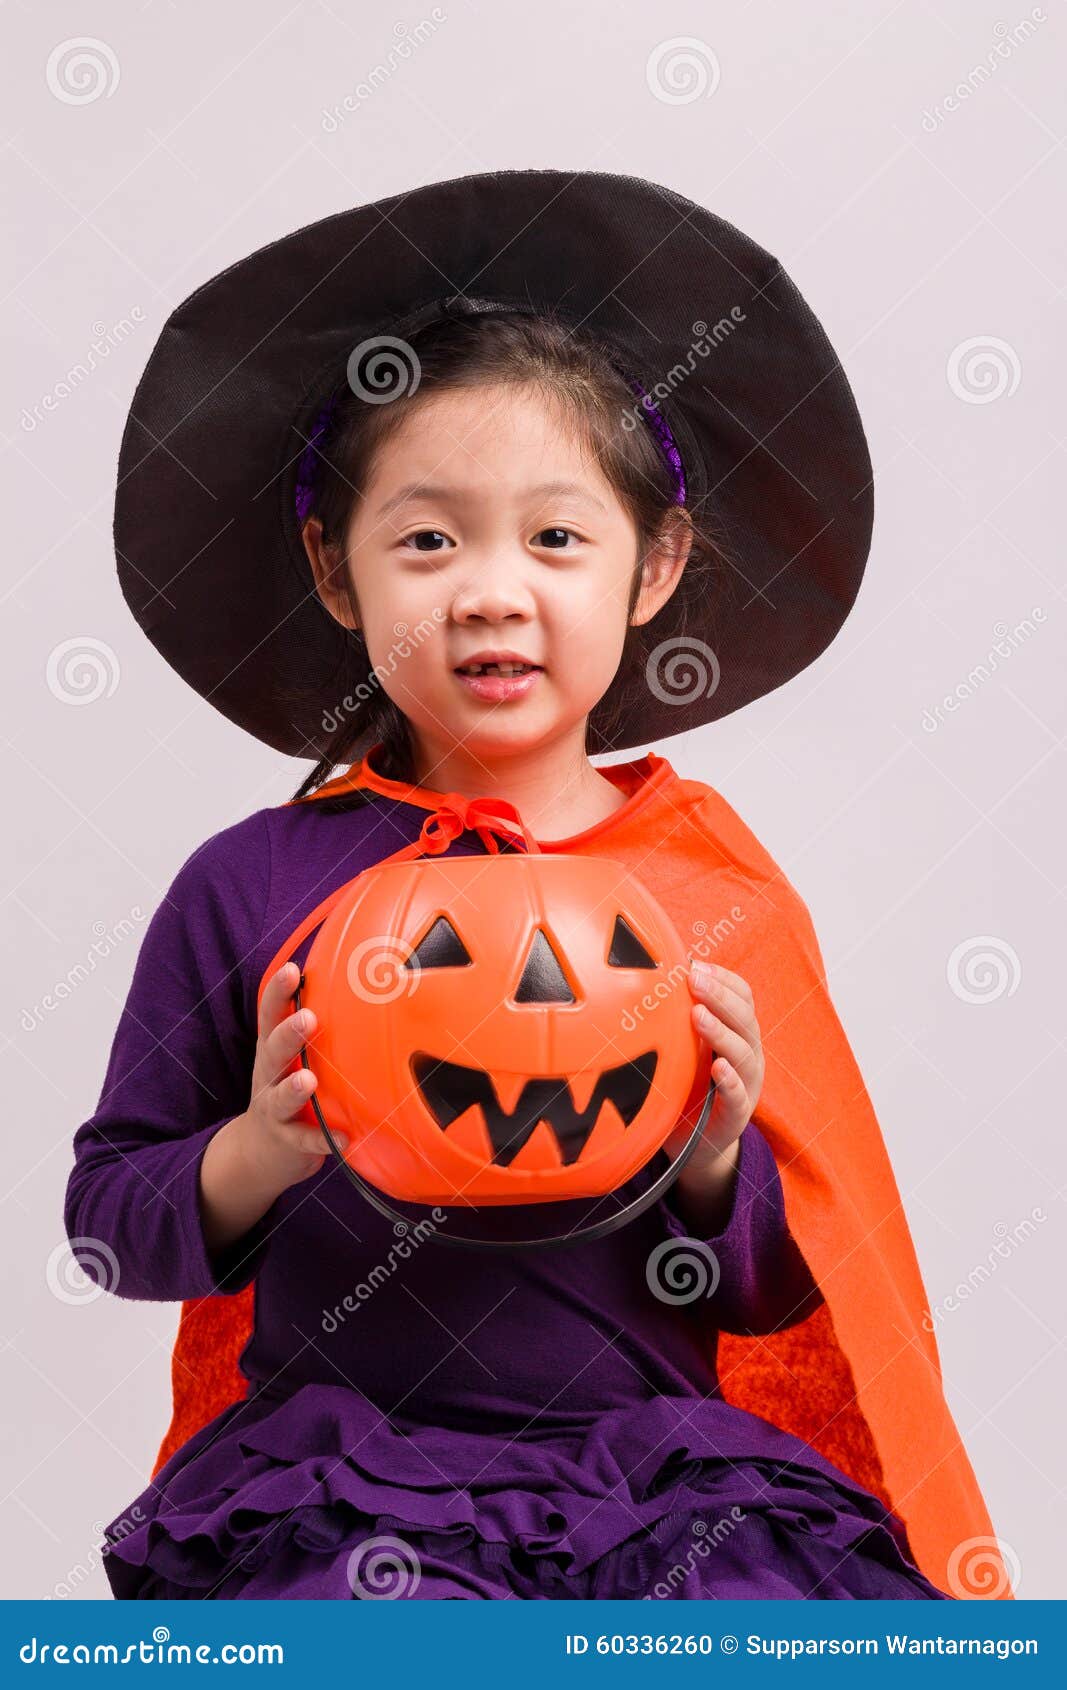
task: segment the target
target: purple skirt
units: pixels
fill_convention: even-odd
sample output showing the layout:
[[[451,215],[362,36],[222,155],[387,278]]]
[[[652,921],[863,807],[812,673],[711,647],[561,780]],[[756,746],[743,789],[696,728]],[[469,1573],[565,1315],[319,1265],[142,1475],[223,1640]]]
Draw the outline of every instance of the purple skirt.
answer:
[[[607,1411],[574,1433],[524,1431],[512,1436],[387,1420],[365,1397],[342,1385],[308,1384],[287,1395],[262,1391],[224,1411],[178,1450],[145,1491],[105,1530],[104,1565],[115,1598],[378,1599],[949,1599],[915,1568],[901,1521],[808,1445],[718,1398],[660,1397]]]

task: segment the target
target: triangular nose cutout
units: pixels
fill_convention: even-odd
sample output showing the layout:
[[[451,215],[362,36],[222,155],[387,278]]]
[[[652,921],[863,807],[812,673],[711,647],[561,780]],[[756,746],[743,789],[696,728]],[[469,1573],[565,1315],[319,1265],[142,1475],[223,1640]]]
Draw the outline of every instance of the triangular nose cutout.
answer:
[[[543,930],[538,930],[515,994],[515,1001],[521,1003],[575,1002],[574,996],[551,944]]]

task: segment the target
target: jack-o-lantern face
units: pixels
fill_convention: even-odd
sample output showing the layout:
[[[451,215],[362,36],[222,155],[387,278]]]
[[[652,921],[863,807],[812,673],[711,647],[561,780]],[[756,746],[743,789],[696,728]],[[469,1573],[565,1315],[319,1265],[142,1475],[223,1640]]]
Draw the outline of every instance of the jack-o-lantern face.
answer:
[[[355,1170],[393,1198],[423,1203],[498,1204],[600,1196],[616,1189],[644,1166],[674,1128],[691,1091],[701,1050],[692,1024],[684,948],[668,916],[644,886],[613,861],[540,852],[386,863],[358,877],[324,923],[306,960],[303,1002],[315,1010],[320,1027],[307,1047],[325,1122],[350,1137],[345,1157]]]
[[[601,1069],[585,1107],[578,1108],[567,1078],[540,1076],[526,1080],[514,1109],[506,1111],[499,1102],[488,1071],[416,1051],[410,1063],[422,1095],[443,1131],[473,1106],[479,1108],[486,1125],[495,1165],[510,1166],[542,1120],[553,1131],[563,1165],[574,1163],[583,1152],[607,1098],[628,1128],[647,1099],[657,1065],[657,1052],[650,1048],[636,1058]],[[534,931],[524,965],[511,994],[513,1002],[533,1004],[575,1003],[575,996],[549,934],[541,926]],[[404,965],[409,968],[470,967],[475,963],[446,915],[441,915]],[[616,915],[606,966],[656,969],[656,963],[620,914]]]

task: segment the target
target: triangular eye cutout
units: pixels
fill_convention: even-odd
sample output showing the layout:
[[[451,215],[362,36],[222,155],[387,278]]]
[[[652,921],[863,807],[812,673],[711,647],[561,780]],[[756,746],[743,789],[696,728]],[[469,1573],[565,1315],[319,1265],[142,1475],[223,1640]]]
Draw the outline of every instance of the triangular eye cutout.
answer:
[[[472,959],[450,922],[443,916],[439,916],[404,964],[409,969],[422,969],[471,965]]]
[[[633,931],[621,916],[617,914],[608,957],[609,966],[636,968],[655,968],[657,964],[644,947]]]
[[[543,930],[538,930],[515,994],[515,1001],[521,1003],[533,1002],[546,1003],[574,1002],[574,995],[567,981],[555,952]]]

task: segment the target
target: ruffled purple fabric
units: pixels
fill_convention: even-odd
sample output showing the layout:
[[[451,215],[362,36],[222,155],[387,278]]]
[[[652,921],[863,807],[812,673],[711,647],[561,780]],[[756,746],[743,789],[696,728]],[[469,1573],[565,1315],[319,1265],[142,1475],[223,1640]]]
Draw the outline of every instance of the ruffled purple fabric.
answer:
[[[914,1568],[901,1522],[807,1445],[715,1397],[700,1401],[662,1396],[607,1412],[571,1435],[530,1433],[515,1439],[386,1419],[364,1396],[343,1386],[309,1384],[286,1397],[266,1389],[226,1410],[178,1451],[149,1488],[107,1530],[103,1566],[118,1598],[373,1599],[828,1599],[907,1598],[949,1599]]]

